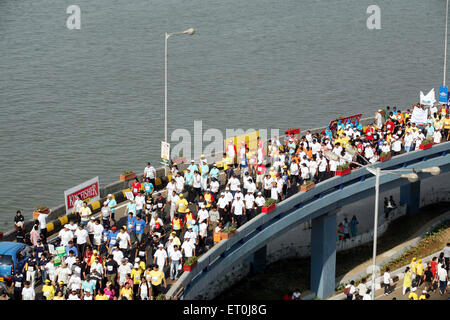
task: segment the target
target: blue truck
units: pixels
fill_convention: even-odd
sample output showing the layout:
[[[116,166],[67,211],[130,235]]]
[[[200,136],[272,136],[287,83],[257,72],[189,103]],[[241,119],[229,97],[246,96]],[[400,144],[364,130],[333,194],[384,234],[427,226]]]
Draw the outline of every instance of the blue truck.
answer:
[[[0,291],[7,289],[10,286],[12,277],[15,273],[18,270],[22,271],[25,264],[33,253],[33,251],[31,247],[24,243],[14,242],[0,241]]]

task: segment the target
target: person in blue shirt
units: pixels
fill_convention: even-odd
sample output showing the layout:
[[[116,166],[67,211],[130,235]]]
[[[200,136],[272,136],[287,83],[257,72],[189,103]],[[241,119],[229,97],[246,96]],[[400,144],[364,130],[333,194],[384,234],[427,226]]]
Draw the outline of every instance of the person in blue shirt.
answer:
[[[360,124],[358,120],[356,120],[355,123],[355,127],[356,129],[361,131],[363,128],[361,124]]]
[[[127,212],[128,214],[132,213],[135,218],[136,214],[136,204],[134,200],[131,200],[127,205]]]
[[[133,228],[136,234],[136,237],[139,243],[141,243],[143,239],[143,235],[145,231],[146,226],[147,226],[146,222],[142,219],[141,215],[137,215],[136,218],[136,220],[134,222],[134,226]]]
[[[345,126],[340,119],[339,121],[338,119],[337,129],[340,130],[340,129],[345,130]]]
[[[93,295],[95,292],[96,286],[96,282],[93,278],[92,280],[89,274],[87,276],[86,274],[86,279],[82,282],[81,289],[84,291],[88,291]]]
[[[188,168],[189,168],[191,173],[194,174],[195,171],[199,171],[198,166],[196,165],[194,160],[191,160],[191,163]]]
[[[434,132],[435,132],[434,127],[431,123],[428,123],[428,125],[425,129],[426,131],[426,135],[429,136],[433,136]]]
[[[210,172],[210,176],[212,178],[210,179],[215,178],[218,180],[218,178],[220,171],[217,167],[218,166],[214,163],[213,167]]]
[[[186,170],[185,175],[184,173],[185,184],[188,194],[187,198],[188,202],[192,202],[193,200],[194,191],[192,185],[193,185],[194,175],[194,174],[189,167]]]
[[[329,126],[327,126],[325,130],[325,133],[330,140],[332,140],[332,131],[331,131]]]
[[[149,178],[147,178],[145,183],[144,184],[144,188],[146,195],[147,199],[150,196],[154,189],[154,187],[152,183],[151,183]]]
[[[108,234],[108,238],[107,243],[108,252],[110,253],[112,248],[113,247],[117,244],[117,240],[116,239],[119,232],[117,230],[116,226],[113,226]]]
[[[130,235],[134,232],[134,227],[136,218],[134,217],[132,212],[130,212],[128,216],[127,223],[127,230]]]
[[[117,222],[115,220],[115,211],[114,207],[117,206],[117,202],[116,201],[112,196],[112,194],[108,194],[106,202],[107,202],[108,206],[111,210],[111,220],[115,222],[113,223]]]
[[[67,246],[65,246],[66,254],[68,255],[70,250],[73,250],[74,256],[78,256],[79,253],[75,245],[74,245],[72,240],[69,241]]]

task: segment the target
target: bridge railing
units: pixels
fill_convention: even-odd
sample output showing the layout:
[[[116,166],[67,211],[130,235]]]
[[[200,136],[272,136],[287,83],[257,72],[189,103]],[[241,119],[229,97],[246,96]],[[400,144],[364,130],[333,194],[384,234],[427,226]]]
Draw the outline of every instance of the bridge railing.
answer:
[[[276,208],[271,212],[267,214],[261,214],[241,226],[237,231],[236,235],[217,244],[207,252],[199,258],[197,266],[192,271],[183,273],[179,279],[170,289],[166,295],[167,299],[175,299],[184,291],[188,290],[192,285],[214,269],[217,265],[221,263],[225,257],[232,255],[239,255],[239,248],[261,232],[266,229],[286,215],[294,211],[311,202],[318,200],[328,193],[344,188],[345,186],[365,181],[365,180],[374,176],[363,167],[351,171],[349,175],[333,177],[317,184],[312,190],[305,192],[300,192],[277,204]],[[450,142],[446,142],[434,146],[426,150],[420,150],[402,154],[391,158],[389,161],[366,165],[370,167],[378,167],[391,170],[407,166],[444,155],[450,151]],[[255,251],[259,247],[263,247],[264,243],[259,244],[255,244]]]

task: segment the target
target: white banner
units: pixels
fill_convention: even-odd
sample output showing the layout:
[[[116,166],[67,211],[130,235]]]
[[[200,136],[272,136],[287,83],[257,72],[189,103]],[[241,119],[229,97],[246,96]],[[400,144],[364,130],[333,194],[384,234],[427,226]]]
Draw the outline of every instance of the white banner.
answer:
[[[169,164],[170,160],[170,144],[163,141],[161,141],[161,161],[166,164]]]
[[[419,107],[414,107],[414,108],[411,115],[411,122],[417,124],[423,124],[427,123],[428,113],[428,109],[423,109]]]
[[[66,213],[71,213],[74,207],[74,203],[77,199],[77,195],[80,195],[82,200],[84,201],[86,200],[89,204],[100,199],[99,176],[91,179],[83,183],[69,189],[64,192],[66,211]]]
[[[420,104],[422,104],[428,106],[433,106],[436,101],[435,96],[435,92],[434,88],[426,95],[425,96],[421,90],[420,93]]]

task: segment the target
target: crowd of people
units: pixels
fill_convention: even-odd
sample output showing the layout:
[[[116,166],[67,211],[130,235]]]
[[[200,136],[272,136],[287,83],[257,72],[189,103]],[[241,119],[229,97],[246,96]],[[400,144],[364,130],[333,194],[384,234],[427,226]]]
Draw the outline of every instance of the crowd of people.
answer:
[[[400,280],[402,291],[402,296],[408,300],[430,300],[432,293],[438,293],[441,295],[447,295],[447,290],[449,277],[450,265],[449,259],[450,255],[450,243],[448,243],[438,257],[433,257],[430,262],[425,263],[420,259],[414,257],[406,268],[403,274],[402,280]],[[371,295],[371,289],[367,287],[366,279],[363,279],[356,287],[354,280],[345,286],[344,292],[347,300],[372,300]],[[394,280],[391,274],[390,268],[386,268],[382,278],[382,283],[384,290],[384,295],[389,296],[394,292]],[[398,300],[398,298],[392,298]]]
[[[312,134],[309,130],[302,137],[287,133],[283,143],[276,136],[265,145],[259,138],[255,150],[251,150],[244,142],[239,147],[235,146],[233,140],[229,140],[221,161],[210,164],[203,155],[197,164],[193,159],[185,170],[179,170],[177,165],[171,165],[171,178],[166,187],[167,197],[155,188],[156,171],[150,163],[145,167],[143,180],[136,178],[131,187],[132,197],[126,207],[127,218],[123,226],[115,218],[116,200],[109,194],[103,205],[99,218],[94,218],[90,209],[80,198],[75,204],[76,219],[63,226],[55,242],[49,245],[40,231],[45,224],[36,223],[34,236],[27,240],[33,247],[34,257],[29,260],[23,270],[16,270],[12,285],[14,299],[31,298],[37,279],[43,282],[42,297],[48,300],[71,300],[160,299],[169,284],[179,279],[183,264],[195,262],[196,258],[219,241],[221,232],[239,227],[249,220],[261,213],[262,207],[269,203],[279,202],[299,192],[300,186],[310,181],[318,183],[334,176],[339,168],[345,166],[355,169],[360,165],[377,162],[382,153],[398,154],[417,150],[424,139],[431,139],[435,144],[447,139],[450,128],[450,118],[445,107],[429,117],[427,123],[419,124],[410,122],[411,112],[388,107],[377,112],[373,123],[364,126],[357,121],[337,122],[336,128],[328,127],[321,132]],[[355,215],[350,222],[344,221],[338,228],[338,239],[344,239],[357,235],[357,220]],[[330,152],[338,156],[338,160],[329,156]]]

